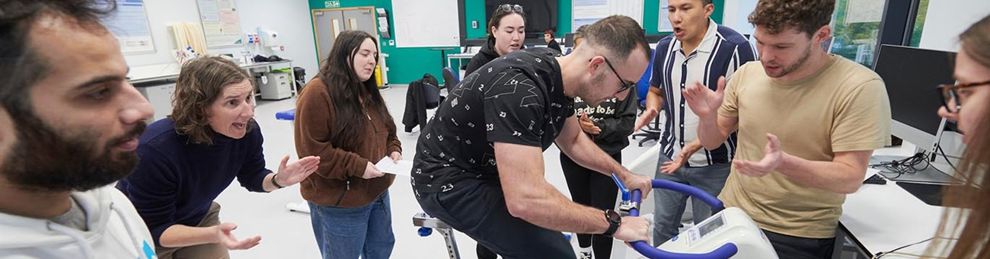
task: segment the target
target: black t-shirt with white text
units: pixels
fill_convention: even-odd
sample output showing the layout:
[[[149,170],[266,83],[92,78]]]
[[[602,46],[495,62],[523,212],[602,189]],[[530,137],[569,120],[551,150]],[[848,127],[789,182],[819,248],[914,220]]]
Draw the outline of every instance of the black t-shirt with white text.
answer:
[[[574,99],[564,96],[561,69],[555,58],[560,53],[544,48],[536,48],[513,52],[492,61],[465,77],[461,83],[449,90],[449,94],[419,136],[412,172],[413,184],[416,189],[426,188],[439,191],[451,189],[458,179],[473,178],[498,181],[497,163],[494,153],[494,142],[498,142],[541,147],[544,151],[552,144],[563,128],[565,120],[574,114]]]

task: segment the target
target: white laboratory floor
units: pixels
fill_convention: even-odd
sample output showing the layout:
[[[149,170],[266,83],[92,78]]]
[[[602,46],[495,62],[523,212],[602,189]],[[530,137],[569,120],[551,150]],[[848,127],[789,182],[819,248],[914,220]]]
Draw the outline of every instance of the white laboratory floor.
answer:
[[[303,201],[296,185],[270,193],[250,193],[235,182],[215,200],[222,205],[221,221],[239,224],[235,234],[239,237],[258,235],[262,236],[261,244],[249,250],[231,251],[232,258],[319,258],[320,255],[313,236],[309,215],[290,211],[285,208],[287,203]],[[412,216],[421,210],[412,193],[408,177],[398,176],[390,191],[393,226],[396,242],[391,258],[448,258],[442,236],[437,233],[427,237],[420,237],[412,223]],[[293,109],[295,105],[295,98],[278,101],[259,101],[255,116],[265,137],[264,152],[268,167],[275,170],[282,156],[289,155],[295,159],[292,122],[275,120],[275,112]],[[404,108],[406,85],[394,85],[390,89],[381,90],[399,129],[398,135],[407,156],[411,156],[416,144],[418,132],[408,133],[402,131],[401,116]],[[559,152],[554,146],[544,153],[546,164],[546,179],[565,195],[569,196],[559,163]],[[476,258],[474,241],[458,232],[456,238],[462,259]],[[637,147],[638,139],[623,151],[623,159],[629,163],[649,147],[654,147],[654,142],[647,142],[646,147]],[[613,254],[624,254],[621,258],[635,258],[635,252],[614,251]],[[628,249],[624,244],[616,243],[613,250]],[[576,239],[572,239],[572,243],[576,247]]]

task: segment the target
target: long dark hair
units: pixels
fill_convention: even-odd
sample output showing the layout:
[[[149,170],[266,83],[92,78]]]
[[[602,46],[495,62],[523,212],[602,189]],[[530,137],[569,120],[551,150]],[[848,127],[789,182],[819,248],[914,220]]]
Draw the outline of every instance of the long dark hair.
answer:
[[[990,177],[986,176],[990,165],[990,110],[968,110],[964,112],[975,112],[984,114],[972,132],[964,132],[971,138],[964,152],[962,162],[957,173],[967,179],[965,185],[948,187],[944,196],[944,204],[954,207],[971,208],[967,215],[955,208],[947,208],[943,216],[939,229],[939,237],[958,237],[958,241],[954,245],[947,241],[936,240],[927,253],[931,255],[938,255],[940,250],[952,248],[948,258],[952,259],[971,258],[990,258],[990,245],[986,235],[990,229]],[[971,26],[960,35],[961,47],[959,51],[964,52],[983,67],[990,68],[990,16],[986,16]]]
[[[365,116],[361,102],[361,98],[373,109],[367,112],[377,113],[391,129],[395,127],[393,120],[389,113],[377,86],[375,79],[378,75],[376,70],[368,80],[361,82],[353,66],[353,60],[363,42],[367,39],[371,39],[377,49],[378,43],[374,37],[367,32],[352,30],[341,32],[337,37],[327,59],[323,63],[318,75],[327,87],[329,95],[334,106],[336,117],[334,130],[339,134],[333,134],[334,143],[340,146],[349,147],[359,142],[361,134],[366,132],[368,121]],[[374,59],[378,60],[377,51]]]

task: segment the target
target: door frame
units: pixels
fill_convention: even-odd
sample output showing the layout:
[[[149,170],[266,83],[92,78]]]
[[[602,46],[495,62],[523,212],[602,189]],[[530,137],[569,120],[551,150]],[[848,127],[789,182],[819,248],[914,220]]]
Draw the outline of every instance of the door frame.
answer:
[[[382,51],[382,44],[377,29],[379,25],[377,23],[377,14],[374,6],[360,6],[356,7],[330,8],[313,9],[311,10],[312,28],[316,44],[317,57],[318,61],[318,66],[322,67],[323,60],[319,58],[323,53],[319,53],[320,47],[320,39],[318,38],[318,34],[316,30],[316,12],[328,12],[337,11],[341,12],[351,10],[367,10],[371,13],[374,32],[372,34],[378,44],[379,60],[379,64],[384,63],[384,55],[381,55]],[[330,29],[332,34],[336,35],[331,27]]]

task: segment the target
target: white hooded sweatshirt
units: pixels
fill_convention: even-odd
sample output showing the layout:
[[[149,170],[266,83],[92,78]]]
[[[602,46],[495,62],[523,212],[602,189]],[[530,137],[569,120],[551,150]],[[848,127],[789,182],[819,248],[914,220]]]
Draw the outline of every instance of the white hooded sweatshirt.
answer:
[[[0,258],[6,259],[35,258],[134,258],[149,259],[156,258],[151,236],[142,219],[128,199],[112,185],[84,192],[74,192],[70,194],[87,216],[88,232],[61,225],[50,220],[25,217],[0,213]]]

